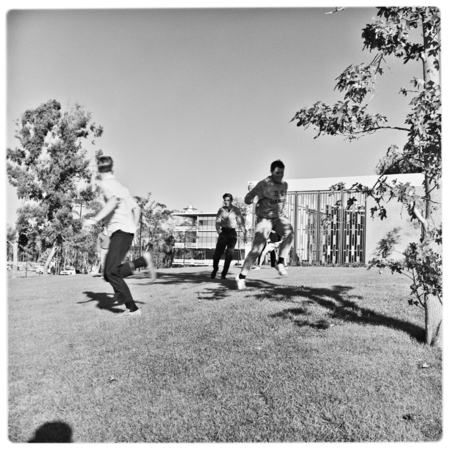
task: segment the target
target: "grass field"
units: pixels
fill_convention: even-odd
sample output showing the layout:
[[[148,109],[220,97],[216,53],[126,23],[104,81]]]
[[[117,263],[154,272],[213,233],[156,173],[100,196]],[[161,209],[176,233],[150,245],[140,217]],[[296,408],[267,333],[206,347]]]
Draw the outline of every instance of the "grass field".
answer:
[[[399,276],[358,268],[309,268],[291,267],[288,278],[282,278],[271,268],[251,272],[246,291],[237,291],[232,280],[209,279],[210,268],[163,269],[152,286],[145,277],[136,276],[128,279],[135,299],[144,314],[139,318],[116,318],[119,308],[112,305],[112,290],[107,282],[86,275],[41,277],[8,280],[8,337],[9,437],[12,442],[65,441],[80,442],[418,442],[440,440],[442,432],[442,351],[423,345],[423,311],[407,304],[408,280]]]

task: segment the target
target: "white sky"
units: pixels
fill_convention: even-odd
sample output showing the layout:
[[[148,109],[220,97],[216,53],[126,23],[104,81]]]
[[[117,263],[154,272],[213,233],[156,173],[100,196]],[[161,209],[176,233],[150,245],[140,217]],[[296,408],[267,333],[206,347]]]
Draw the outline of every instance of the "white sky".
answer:
[[[327,15],[335,7],[301,8],[206,9],[74,10],[13,10],[7,16],[7,78],[6,147],[16,147],[14,122],[25,110],[35,108],[50,99],[56,99],[64,106],[77,101],[92,113],[93,121],[104,126],[104,136],[96,141],[96,146],[115,159],[115,176],[137,196],[152,192],[152,198],[174,209],[181,209],[191,202],[201,211],[215,211],[220,206],[222,193],[230,192],[239,197],[245,196],[248,181],[261,179],[269,174],[269,164],[276,159],[282,159],[286,165],[286,179],[364,175],[373,174],[375,165],[391,144],[401,145],[405,140],[405,132],[384,131],[351,143],[342,138],[325,136],[315,139],[316,131],[297,128],[290,120],[299,109],[320,100],[330,104],[343,97],[334,90],[336,77],[350,64],[369,63],[375,55],[362,50],[361,30],[376,14],[375,8],[349,8],[339,13]],[[420,65],[391,59],[378,83],[378,95],[372,102],[371,112],[386,114],[391,125],[402,126],[409,99],[398,94],[400,87],[408,87],[411,77],[421,75]],[[18,204],[14,189],[7,184],[7,222],[13,225]]]

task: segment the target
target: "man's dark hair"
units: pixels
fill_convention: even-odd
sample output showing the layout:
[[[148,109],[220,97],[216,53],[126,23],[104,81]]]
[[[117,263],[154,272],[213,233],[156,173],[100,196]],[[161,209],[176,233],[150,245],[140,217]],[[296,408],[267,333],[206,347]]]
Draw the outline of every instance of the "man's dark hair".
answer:
[[[279,159],[271,163],[270,170],[270,172],[273,172],[277,167],[283,169],[285,169],[285,167],[284,163],[280,160]]]
[[[111,172],[113,167],[113,161],[111,157],[107,156],[101,156],[97,161],[98,170],[100,173]]]
[[[228,193],[226,193],[223,195],[223,199],[227,198],[228,197],[230,198],[231,202],[233,201],[233,197],[232,194]]]

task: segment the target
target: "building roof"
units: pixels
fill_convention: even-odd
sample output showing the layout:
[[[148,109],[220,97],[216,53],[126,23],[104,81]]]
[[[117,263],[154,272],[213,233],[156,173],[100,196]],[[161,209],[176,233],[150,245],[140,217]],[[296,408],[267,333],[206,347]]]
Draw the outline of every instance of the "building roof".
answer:
[[[198,211],[194,211],[192,212],[188,212],[178,213],[178,212],[171,214],[174,216],[196,217],[199,216],[216,216],[217,212],[206,212]]]
[[[361,176],[318,178],[290,179],[285,180],[288,184],[288,192],[326,191],[330,190],[330,187],[341,182],[345,183],[345,188],[350,188],[353,184],[360,183],[367,186],[373,186],[379,177],[378,175],[364,175],[366,176]],[[387,175],[387,179],[391,181],[396,179],[401,182],[409,182],[413,186],[420,186],[424,179],[423,174],[396,174],[394,175]],[[250,185],[255,186],[258,181],[248,181],[248,191]]]

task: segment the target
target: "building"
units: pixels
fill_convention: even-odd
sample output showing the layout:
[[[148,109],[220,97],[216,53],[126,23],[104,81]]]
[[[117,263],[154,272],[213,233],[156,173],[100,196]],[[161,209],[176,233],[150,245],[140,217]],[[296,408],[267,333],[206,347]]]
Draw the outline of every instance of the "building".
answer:
[[[202,212],[197,210],[193,205],[189,204],[189,206],[183,209],[183,213],[172,213],[177,221],[175,228],[175,257],[173,263],[176,265],[212,265],[213,261],[213,257],[218,237],[215,226],[216,216],[217,212]],[[246,254],[240,230],[238,230],[238,240],[231,265],[238,264],[244,260]]]
[[[289,187],[287,198],[286,212],[294,228],[294,241],[290,255],[290,264],[326,264],[366,263],[371,259],[378,243],[389,231],[396,227],[400,227],[402,240],[396,250],[402,251],[411,240],[419,240],[420,228],[410,221],[405,207],[394,199],[387,205],[387,219],[383,220],[376,216],[371,219],[371,208],[375,206],[374,200],[354,191],[331,191],[330,187],[342,182],[347,189],[357,183],[371,187],[376,183],[378,175],[366,176],[302,179],[287,180]],[[215,229],[216,212],[200,212],[190,204],[183,212],[174,214],[179,219],[175,229],[177,241],[175,245],[176,251],[174,263],[182,265],[212,265],[212,260],[218,236]],[[390,181],[395,180],[412,185],[418,193],[422,193],[423,174],[399,174],[386,176]],[[233,264],[238,264],[243,261],[250,248],[250,243],[245,246],[240,238],[234,255]],[[346,207],[348,198],[355,200],[350,208]],[[258,182],[249,181],[248,190]]]
[[[329,187],[344,182],[347,189],[357,183],[371,187],[375,185],[378,175],[367,176],[286,180],[289,186],[286,209],[295,233],[290,259],[295,263],[324,264],[368,263],[378,243],[387,233],[397,226],[401,228],[402,242],[398,246],[398,250],[404,249],[409,241],[419,239],[419,228],[409,220],[407,212],[402,204],[393,199],[387,206],[388,218],[382,221],[379,217],[371,218],[371,208],[375,206],[374,200],[354,191],[331,191]],[[399,174],[387,176],[389,180],[397,180],[415,187],[417,194],[422,192],[423,174]],[[354,200],[352,207],[347,207],[348,197]],[[255,185],[254,181],[248,183],[248,189]]]

